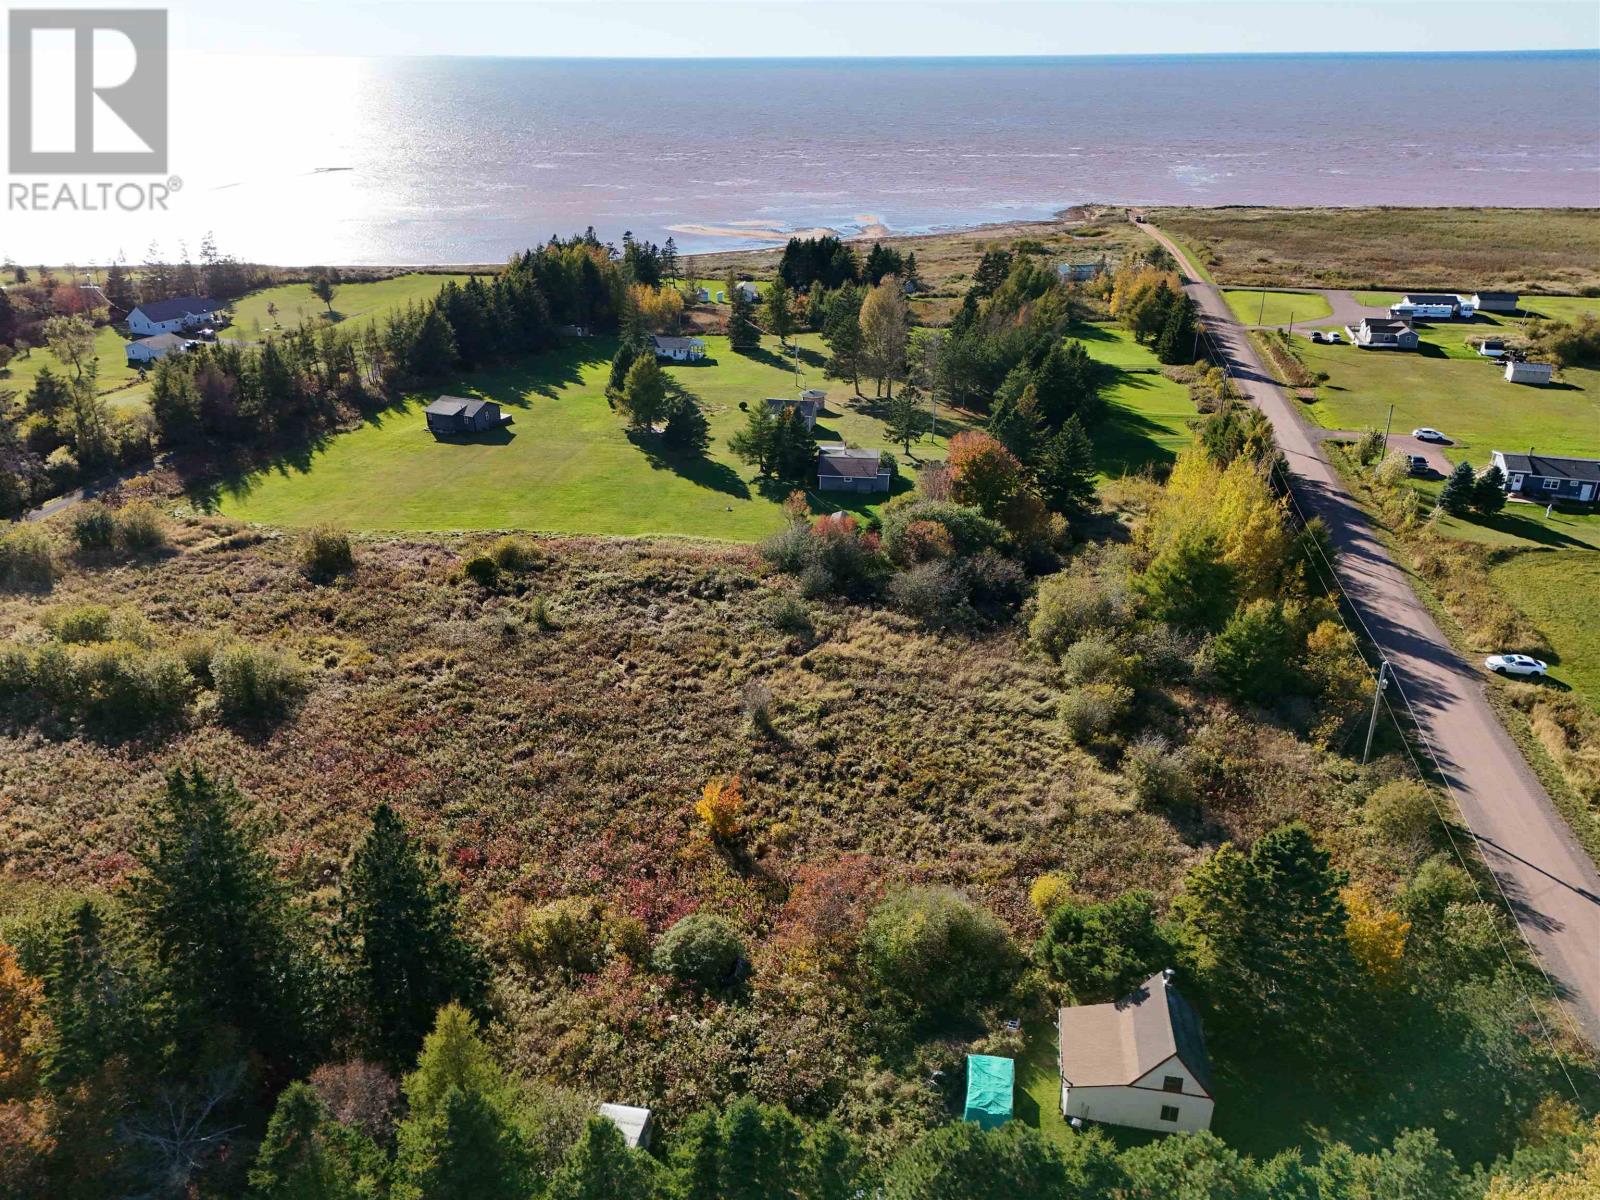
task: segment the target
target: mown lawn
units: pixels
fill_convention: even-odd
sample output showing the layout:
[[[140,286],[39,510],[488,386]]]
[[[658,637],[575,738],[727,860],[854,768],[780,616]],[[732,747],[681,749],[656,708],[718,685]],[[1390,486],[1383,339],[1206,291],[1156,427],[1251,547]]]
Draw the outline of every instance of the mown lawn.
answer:
[[[1399,302],[1403,297],[1401,293],[1395,292],[1357,291],[1353,293],[1355,300],[1362,305],[1387,308]]]
[[[672,380],[699,402],[710,423],[713,441],[706,457],[688,460],[662,453],[656,436],[631,436],[603,394],[614,344],[609,338],[578,343],[536,360],[446,383],[350,433],[329,439],[304,458],[236,482],[220,496],[220,511],[243,520],[294,526],[329,520],[362,530],[521,529],[625,535],[665,534],[747,541],[781,528],[784,488],[764,489],[728,449],[727,440],[747,419],[738,405],[797,393],[796,375],[769,338],[754,355],[733,354],[725,337],[707,337],[710,363],[667,367]],[[822,380],[819,338],[799,337],[801,386],[828,388],[829,408],[816,427],[817,438],[885,448],[881,406],[869,397],[857,398],[848,384]],[[426,431],[421,409],[438,393],[475,393],[496,400],[515,418],[512,427],[499,436],[464,442],[439,442]],[[902,457],[906,476],[917,460],[944,458],[949,438],[972,423],[966,414],[941,412],[937,434]],[[812,495],[815,507],[825,511],[844,506],[869,512],[884,498]]]
[[[293,329],[304,320],[319,323],[331,319],[347,322],[380,318],[413,302],[430,298],[450,279],[465,280],[469,276],[420,273],[412,273],[380,281],[340,284],[333,298],[333,317],[329,318],[326,306],[312,295],[308,284],[302,283],[281,285],[253,292],[234,303],[232,324],[223,335],[248,339],[279,329]],[[275,315],[267,311],[270,304],[276,307]]]
[[[1296,345],[1309,370],[1327,372],[1328,378],[1304,410],[1323,427],[1356,431],[1370,427],[1383,428],[1391,402],[1394,406],[1393,430],[1404,433],[1423,425],[1438,428],[1455,443],[1443,449],[1454,462],[1467,458],[1478,468],[1486,467],[1493,449],[1525,451],[1529,446],[1548,454],[1588,456],[1600,454],[1600,370],[1568,369],[1557,385],[1541,388],[1507,383],[1497,365],[1476,355],[1464,343],[1469,333],[1492,333],[1496,326],[1485,321],[1468,324],[1438,324],[1422,329],[1422,352],[1364,351],[1349,345],[1319,345],[1304,340]]]
[[[127,365],[125,349],[128,339],[111,326],[97,327],[94,348],[98,366],[97,387],[101,393],[112,392],[135,382],[139,373]],[[5,371],[0,372],[0,390],[15,389],[19,394],[32,388],[41,368],[48,366],[52,372],[71,378],[73,369],[61,363],[53,353],[44,347],[35,347],[24,355],[13,358]]]
[[[1277,326],[1329,317],[1333,311],[1325,297],[1315,293],[1248,289],[1226,289],[1223,294],[1236,318],[1243,324]]]
[[[1555,651],[1551,665],[1551,678],[1580,692],[1592,707],[1600,711],[1600,555],[1592,546],[1573,549],[1529,549],[1501,561],[1491,571],[1491,577],[1547,637]],[[1590,537],[1600,533],[1600,518],[1588,518]]]
[[[1135,341],[1130,332],[1112,323],[1073,327],[1068,336],[1084,342],[1093,358],[1111,368],[1102,394],[1108,408],[1106,416],[1091,432],[1102,478],[1116,478],[1147,466],[1171,463],[1192,438],[1187,424],[1196,414],[1186,387],[1165,377],[1153,351]]]

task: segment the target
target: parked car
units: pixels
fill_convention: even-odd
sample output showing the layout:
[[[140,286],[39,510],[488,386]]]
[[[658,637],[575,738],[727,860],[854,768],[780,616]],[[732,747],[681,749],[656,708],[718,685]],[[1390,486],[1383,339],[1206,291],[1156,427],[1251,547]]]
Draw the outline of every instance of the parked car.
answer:
[[[1310,340],[1314,343],[1324,343],[1328,341],[1328,337],[1320,330],[1313,330],[1310,335]]]
[[[1420,455],[1407,455],[1409,473],[1414,476],[1424,476],[1430,474],[1431,468],[1427,459]]]
[[[1548,668],[1546,663],[1526,655],[1518,654],[1501,654],[1488,656],[1485,660],[1485,667],[1496,674],[1525,677],[1546,676]]]
[[[1337,331],[1333,331],[1328,333],[1326,340],[1331,344],[1343,344],[1343,339],[1342,334]]]
[[[1423,427],[1412,430],[1412,436],[1420,440],[1432,442],[1448,442],[1447,438],[1439,431],[1430,427]]]

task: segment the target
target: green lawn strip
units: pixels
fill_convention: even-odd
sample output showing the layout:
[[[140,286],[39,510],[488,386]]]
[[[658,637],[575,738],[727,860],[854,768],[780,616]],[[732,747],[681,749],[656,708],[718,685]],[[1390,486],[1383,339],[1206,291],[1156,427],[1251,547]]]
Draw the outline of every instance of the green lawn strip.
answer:
[[[1365,306],[1387,308],[1401,301],[1403,297],[1401,293],[1393,292],[1363,291],[1354,291],[1353,296],[1357,303]]]
[[[1480,469],[1488,465],[1491,450],[1525,451],[1530,447],[1547,454],[1589,456],[1600,453],[1600,370],[1575,368],[1565,370],[1558,386],[1540,388],[1506,382],[1498,366],[1467,349],[1464,340],[1474,326],[1438,324],[1424,328],[1422,352],[1367,351],[1348,345],[1322,345],[1304,341],[1296,345],[1309,370],[1328,374],[1306,411],[1325,428],[1355,430],[1384,427],[1390,403],[1394,404],[1393,432],[1408,434],[1413,427],[1430,426],[1440,430],[1455,443],[1443,449],[1453,462],[1467,459]]]
[[[136,381],[139,373],[128,366],[125,348],[128,340],[113,327],[101,326],[96,329],[94,351],[98,364],[97,387],[100,392],[110,392]],[[69,378],[73,375],[72,368],[61,363],[51,351],[43,347],[34,347],[25,354],[12,359],[6,371],[0,374],[0,390],[15,389],[19,394],[31,389],[41,368],[48,366],[51,371]]]
[[[1540,628],[1555,650],[1550,672],[1551,678],[1581,694],[1590,707],[1600,711],[1600,556],[1591,548],[1558,550],[1541,548],[1521,551],[1492,566],[1490,575],[1507,596]]]
[[[1163,228],[1159,231],[1168,238],[1180,251],[1187,260],[1199,278],[1205,282],[1215,285],[1217,281],[1213,277],[1205,261],[1181,238],[1168,229]]]
[[[653,436],[634,442],[603,394],[614,341],[597,338],[527,362],[445,383],[349,433],[330,438],[307,457],[237,481],[222,494],[220,510],[237,519],[292,526],[330,519],[353,528],[394,531],[512,528],[615,535],[675,535],[738,541],[756,540],[783,526],[782,488],[765,494],[727,447],[728,439],[747,419],[738,405],[796,393],[796,376],[768,338],[755,355],[733,354],[724,337],[707,337],[709,363],[667,367],[668,376],[701,404],[712,429],[712,444],[705,458],[685,462],[663,454]],[[821,380],[819,338],[799,337],[804,387],[828,387],[829,409],[818,421],[817,437],[885,449],[881,405],[870,397],[856,397],[848,384]],[[444,392],[475,393],[497,400],[515,420],[505,435],[473,441],[440,443],[427,433],[421,411],[430,398]],[[969,414],[941,412],[937,435],[913,446],[912,460],[943,459],[951,436],[973,423]],[[812,495],[815,508],[874,512],[886,497]]]
[[[1223,294],[1236,318],[1243,324],[1281,326],[1324,318],[1331,315],[1332,309],[1325,297],[1317,293],[1252,289],[1225,289]]]
[[[1057,1030],[1053,1023],[1046,1021],[1029,1021],[1024,1026],[1025,1044],[1023,1053],[1016,1062],[1014,1109],[1016,1119],[1037,1130],[1051,1141],[1064,1145],[1077,1135],[1061,1114],[1061,1087]]]
[[[308,283],[278,285],[253,292],[232,303],[232,322],[222,336],[252,340],[268,333],[296,328],[303,320],[319,324],[328,320],[327,307],[311,293]],[[413,302],[431,298],[451,278],[464,282],[469,276],[413,273],[377,281],[339,284],[331,305],[336,319],[342,322],[366,321],[385,316]],[[275,306],[275,316],[267,311],[269,304]]]
[[[1523,295],[1520,299],[1520,316],[1526,318],[1535,317],[1568,321],[1573,321],[1584,314],[1600,316],[1600,297]]]
[[[1116,478],[1150,465],[1170,463],[1193,440],[1188,424],[1197,415],[1186,386],[1166,378],[1153,351],[1137,342],[1128,330],[1113,324],[1075,325],[1066,336],[1083,342],[1093,358],[1109,368],[1102,393],[1107,413],[1090,431],[1102,479]]]

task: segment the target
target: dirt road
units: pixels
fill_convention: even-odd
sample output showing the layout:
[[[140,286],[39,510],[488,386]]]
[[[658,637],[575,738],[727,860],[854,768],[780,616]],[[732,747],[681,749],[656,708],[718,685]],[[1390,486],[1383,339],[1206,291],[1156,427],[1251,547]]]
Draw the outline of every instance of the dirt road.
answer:
[[[1249,399],[1270,418],[1291,473],[1291,486],[1302,509],[1323,519],[1339,552],[1337,569],[1345,592],[1392,671],[1484,857],[1507,894],[1521,926],[1565,996],[1568,1011],[1592,1042],[1600,1046],[1600,876],[1498,719],[1485,694],[1485,677],[1456,654],[1322,453],[1322,442],[1271,376],[1215,286],[1203,282],[1182,251],[1154,227],[1141,225],[1181,263],[1187,290],[1201,308],[1218,350]],[[1392,685],[1389,695],[1397,712],[1406,707]]]

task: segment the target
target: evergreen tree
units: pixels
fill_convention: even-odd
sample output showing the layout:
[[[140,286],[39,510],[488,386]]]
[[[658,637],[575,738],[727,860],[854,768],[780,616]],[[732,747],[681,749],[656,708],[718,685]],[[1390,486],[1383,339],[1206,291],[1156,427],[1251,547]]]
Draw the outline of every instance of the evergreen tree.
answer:
[[[918,269],[915,252],[911,252],[905,258],[902,272],[906,287],[912,291],[921,291],[923,284]]]
[[[595,1116],[590,1118],[578,1143],[572,1147],[562,1165],[555,1173],[545,1194],[548,1200],[621,1200],[626,1197],[647,1200],[655,1187],[657,1171],[655,1161],[646,1153],[629,1148],[617,1126],[605,1117]]]
[[[1075,415],[1087,426],[1099,416],[1100,410],[1096,365],[1081,342],[1058,342],[1053,344],[1030,377],[1037,390],[1039,410],[1044,420],[1051,429],[1059,429]]]
[[[680,259],[674,238],[669,235],[662,247],[659,256],[660,270],[663,277],[670,283],[676,285],[680,279]]]
[[[1092,444],[1077,416],[1073,414],[1045,444],[1034,463],[1035,478],[1040,491],[1047,503],[1053,510],[1064,514],[1083,511],[1094,504],[1096,497],[1096,471]]]
[[[146,819],[137,855],[140,868],[129,883],[129,904],[149,942],[181,1015],[180,1028],[198,1035],[197,1021],[212,1021],[232,1027],[247,1044],[278,1064],[296,1061],[311,1043],[317,1014],[304,963],[299,959],[286,917],[285,895],[255,837],[237,820],[240,798],[231,786],[217,784],[197,765],[188,770],[174,769],[168,776],[165,791]]]
[[[84,900],[75,905],[52,935],[43,972],[44,1012],[50,1023],[50,1034],[42,1053],[44,1082],[53,1093],[62,1094],[86,1080],[118,1057],[134,1055],[144,1000],[139,982],[113,962],[107,945],[105,922],[95,902]]]
[[[640,347],[631,339],[624,337],[620,342],[611,362],[606,392],[608,396],[614,399],[619,398],[625,385],[628,373],[641,354]]]
[[[1283,694],[1294,682],[1294,661],[1299,648],[1292,628],[1280,602],[1261,599],[1244,606],[1235,612],[1213,642],[1214,670],[1224,690],[1238,699],[1268,704]]]
[[[755,303],[744,294],[735,278],[730,275],[725,283],[731,309],[728,325],[728,335],[731,349],[738,351],[751,350],[759,346],[760,330],[756,323],[754,313]]]
[[[669,401],[669,410],[662,438],[665,445],[678,452],[697,455],[702,455],[710,445],[710,426],[698,404],[689,395],[681,394]]]
[[[673,1142],[669,1166],[671,1181],[668,1193],[676,1200],[700,1200],[717,1196],[721,1154],[721,1133],[716,1114],[710,1111],[699,1111],[690,1116]]]
[[[1338,893],[1346,878],[1303,825],[1291,823],[1262,836],[1246,853],[1228,843],[1191,870],[1173,907],[1220,1031],[1248,1041],[1311,1056],[1343,1035],[1342,993],[1359,974],[1345,935],[1347,913]]]
[[[653,355],[647,354],[638,358],[629,369],[619,400],[620,406],[630,419],[630,423],[635,429],[650,430],[667,410],[667,379]]]
[[[780,274],[769,288],[764,305],[764,315],[767,333],[779,338],[781,344],[787,346],[787,340],[794,331],[794,317],[790,291]]]
[[[772,470],[778,479],[799,483],[807,482],[814,475],[817,453],[817,443],[813,432],[795,408],[786,407],[777,415],[773,440]]]
[[[1475,482],[1473,496],[1473,507],[1479,514],[1487,516],[1495,515],[1503,509],[1506,501],[1504,472],[1496,465],[1491,465]]]
[[[456,360],[454,333],[448,321],[436,307],[429,307],[422,316],[408,347],[406,366],[411,375],[421,378],[437,378],[450,372]],[[269,341],[267,349],[274,344]]]
[[[729,439],[729,447],[736,456],[763,475],[769,475],[773,472],[779,424],[763,400],[750,404],[745,427]]]
[[[28,391],[25,403],[28,411],[53,419],[72,404],[74,394],[71,381],[57,374],[47,365],[41,365],[33,385]]]
[[[1079,1003],[1119,999],[1161,965],[1169,950],[1158,929],[1154,897],[1147,891],[1133,890],[1101,904],[1070,897],[1049,912],[1037,952],[1054,978],[1064,983]]]
[[[1037,388],[1028,381],[1018,395],[1010,395],[1010,389],[1004,389],[997,396],[988,420],[988,431],[1020,461],[1028,464],[1034,460],[1046,436],[1046,426],[1039,409]],[[1023,369],[1020,375],[1015,371],[1011,374],[1026,379],[1027,372]],[[1007,383],[1013,380],[1008,376]]]
[[[1133,590],[1144,598],[1146,611],[1153,618],[1188,628],[1206,630],[1219,629],[1235,607],[1237,582],[1235,572],[1223,559],[1223,546],[1214,533],[1198,530],[1185,530],[1177,535],[1133,581]]]
[[[249,1176],[250,1194],[254,1200],[360,1200],[383,1193],[387,1164],[381,1151],[365,1135],[336,1121],[313,1089],[304,1082],[294,1082],[281,1093]]]
[[[128,312],[138,305],[137,295],[120,259],[111,265],[108,271],[104,290],[108,301],[116,309]],[[0,336],[4,336],[3,322],[0,322]]]
[[[859,320],[862,297],[860,290],[854,287],[846,287],[829,299],[826,319],[823,324],[822,335],[831,352],[831,357],[823,370],[828,377],[849,381],[859,396],[865,344]]]
[[[804,1135],[798,1122],[786,1110],[761,1104],[748,1095],[736,1100],[723,1114],[719,1129],[721,1147],[719,1176],[720,1194],[723,1200],[765,1200],[788,1192],[800,1172]]]
[[[922,1136],[890,1164],[882,1194],[886,1200],[952,1200],[969,1197],[1017,1197],[1032,1200],[1089,1200],[1093,1193],[1074,1188],[1061,1152],[1036,1131],[1014,1121],[990,1131],[970,1122],[947,1123]]]
[[[1453,516],[1464,516],[1471,508],[1475,499],[1476,483],[1475,475],[1471,463],[1464,461],[1456,465],[1439,493],[1437,505],[1439,509]]]
[[[1161,331],[1155,342],[1155,351],[1158,358],[1163,364],[1185,364],[1194,361],[1196,346],[1195,302],[1185,294],[1178,293],[1167,306]]]
[[[887,276],[900,274],[902,267],[901,257],[898,252],[875,242],[866,259],[865,270],[866,281],[872,286],[876,286]]]
[[[973,276],[973,283],[968,295],[982,300],[994,294],[1005,281],[1010,272],[1012,264],[1012,255],[1010,251],[998,248],[985,251]]]
[[[453,1000],[474,1006],[481,1000],[485,971],[478,954],[459,931],[455,896],[407,833],[397,815],[385,804],[375,809],[370,830],[354,854],[344,878],[337,938],[352,992],[359,1010],[358,1033],[377,1059],[397,1068],[412,1062],[440,1007]]]
[[[899,395],[889,399],[884,419],[884,435],[887,441],[900,444],[909,456],[911,443],[923,436],[931,426],[932,419],[926,399],[917,387],[907,383]]]

